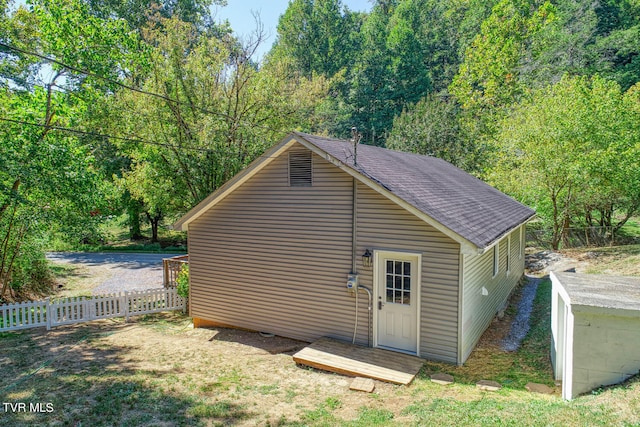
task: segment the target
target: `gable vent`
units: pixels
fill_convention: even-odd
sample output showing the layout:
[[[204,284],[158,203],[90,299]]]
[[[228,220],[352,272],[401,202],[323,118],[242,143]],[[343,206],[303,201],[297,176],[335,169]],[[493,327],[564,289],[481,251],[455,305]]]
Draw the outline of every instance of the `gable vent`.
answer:
[[[289,153],[289,185],[293,187],[301,187],[312,186],[312,155],[311,151],[297,151]]]

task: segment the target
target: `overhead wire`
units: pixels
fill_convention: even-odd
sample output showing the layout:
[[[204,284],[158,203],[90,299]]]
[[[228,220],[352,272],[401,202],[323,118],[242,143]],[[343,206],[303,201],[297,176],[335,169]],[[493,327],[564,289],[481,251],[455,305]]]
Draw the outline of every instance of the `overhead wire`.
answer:
[[[61,61],[39,53],[31,51],[8,44],[4,42],[0,41],[0,47],[27,55],[34,56],[43,60],[60,66],[76,73],[96,78],[104,81],[138,93],[158,98],[171,103],[180,105],[184,105],[189,107],[211,115],[215,115],[230,120],[237,120],[233,116],[217,111],[210,110],[187,102],[178,100],[162,94],[141,89],[135,87],[91,71],[67,64]],[[238,120],[255,127],[259,127],[272,132],[279,132],[279,130],[271,128],[267,126],[243,120]]]
[[[114,139],[128,142],[159,146],[180,150],[186,150],[204,152],[210,153],[227,154],[225,151],[202,147],[180,146],[166,143],[136,138],[130,138],[92,132],[76,129],[53,125],[48,125],[40,123],[31,122],[3,117],[0,117],[0,121],[8,122],[22,125],[46,128],[54,130],[95,137],[99,138]],[[256,157],[265,159],[274,158],[270,156],[261,155]]]
[[[0,41],[0,47],[27,55],[30,55],[41,59],[47,62],[52,63],[79,74],[96,78],[134,92],[158,98],[171,103],[179,105],[184,105],[198,110],[205,113],[247,124],[253,127],[260,128],[273,132],[280,132],[282,131],[264,125],[242,119],[238,120],[230,115],[204,108],[154,92],[143,90],[88,70],[67,64],[61,61],[39,53],[8,44],[4,42]],[[93,137],[104,138],[128,142],[153,145],[182,150],[186,150],[215,153],[224,153],[224,151],[207,148],[183,146],[148,140],[139,137],[131,138],[81,130],[67,127],[37,123],[3,117],[0,117],[0,121],[11,122],[27,126],[34,126]],[[66,88],[56,85],[67,94],[77,95]],[[47,89],[49,88],[43,85],[34,84],[32,85]],[[270,157],[261,155],[257,158],[268,158]]]

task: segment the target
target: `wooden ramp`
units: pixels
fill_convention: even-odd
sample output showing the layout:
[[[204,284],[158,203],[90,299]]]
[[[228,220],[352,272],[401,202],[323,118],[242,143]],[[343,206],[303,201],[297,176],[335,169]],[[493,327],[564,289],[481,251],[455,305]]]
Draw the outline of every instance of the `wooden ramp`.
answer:
[[[349,344],[328,338],[321,338],[298,352],[292,357],[296,363],[349,376],[355,376],[366,377],[387,382],[406,385],[411,383],[425,361],[417,357],[392,351]]]

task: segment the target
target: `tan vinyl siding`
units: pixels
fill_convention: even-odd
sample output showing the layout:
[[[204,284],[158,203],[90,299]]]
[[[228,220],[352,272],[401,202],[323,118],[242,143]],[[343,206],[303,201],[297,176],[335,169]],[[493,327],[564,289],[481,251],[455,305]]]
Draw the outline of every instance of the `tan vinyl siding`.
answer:
[[[313,155],[313,185],[309,187],[289,187],[288,182],[288,155],[284,153],[188,226],[191,271],[191,315],[202,319],[249,329],[259,330],[308,341],[327,336],[350,341],[353,335],[356,298],[346,290],[347,275],[351,270],[352,178],[317,155]],[[362,255],[366,249],[410,251],[422,254],[420,353],[422,357],[456,363],[457,356],[459,244],[360,182],[358,186],[357,267],[361,284],[373,290],[372,268],[362,268]],[[356,342],[367,345],[373,337],[368,336],[368,294],[361,291],[358,295],[359,310]]]
[[[519,258],[520,242],[520,233],[519,228],[510,233],[510,245],[506,235],[499,243],[499,270],[497,275],[493,277],[494,250],[490,249],[481,255],[464,255],[464,272],[462,322],[462,363],[466,360],[471,352],[499,309],[503,306],[511,292],[517,284],[524,271],[524,258]],[[482,295],[482,287],[487,289],[488,295]],[[507,259],[510,263],[510,269],[507,275]],[[509,245],[510,247],[510,257],[506,256]]]
[[[350,341],[353,333],[355,298],[346,291],[346,276],[351,269],[352,178],[318,156],[313,155],[313,183],[311,187],[290,187],[288,177],[288,155],[283,154],[191,224],[189,228],[189,248],[191,268],[191,315],[203,319],[250,329],[265,331],[309,341],[325,335]],[[360,343],[367,344],[366,325],[367,307],[365,295],[361,294],[360,324],[365,326],[357,338]]]
[[[422,254],[420,347],[420,357],[456,363],[457,352],[458,284],[460,245],[404,209],[362,184],[358,184],[358,231],[357,238],[358,270],[360,274],[360,283],[373,289],[372,269],[361,268],[361,256],[366,249],[375,250],[408,251]]]

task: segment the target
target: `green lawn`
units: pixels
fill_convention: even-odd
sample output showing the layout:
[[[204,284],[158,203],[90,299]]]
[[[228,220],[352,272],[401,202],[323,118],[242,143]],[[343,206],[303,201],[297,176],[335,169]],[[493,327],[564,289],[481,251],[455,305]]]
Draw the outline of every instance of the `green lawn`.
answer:
[[[3,402],[50,403],[54,409],[51,413],[7,412],[0,415],[0,425],[147,426],[271,425],[292,426],[366,426],[398,425],[421,426],[628,426],[640,424],[640,383],[637,378],[622,385],[599,390],[570,402],[563,401],[558,394],[544,395],[528,393],[523,386],[530,381],[553,385],[549,363],[549,311],[550,285],[547,280],[539,286],[533,317],[533,326],[519,352],[506,353],[491,345],[479,347],[463,367],[427,362],[413,383],[406,387],[377,382],[374,394],[348,391],[349,379],[338,375],[295,366],[290,354],[300,343],[278,337],[266,340],[253,333],[223,329],[216,330],[192,329],[188,318],[178,313],[142,317],[127,325],[121,320],[99,321],[88,324],[57,328],[48,333],[42,329],[0,334],[0,398]],[[450,372],[457,380],[452,386],[441,386],[428,380],[433,372]],[[479,379],[495,380],[504,385],[499,392],[480,391],[474,384]]]

